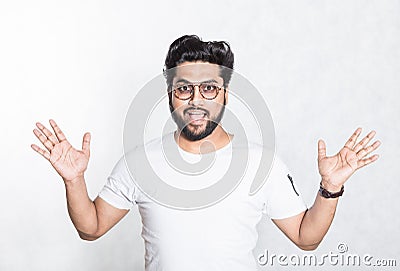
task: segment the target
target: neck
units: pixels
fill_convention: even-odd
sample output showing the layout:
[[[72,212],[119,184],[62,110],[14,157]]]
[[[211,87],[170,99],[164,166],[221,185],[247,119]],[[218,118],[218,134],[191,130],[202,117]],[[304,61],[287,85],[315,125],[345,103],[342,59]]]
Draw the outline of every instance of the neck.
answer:
[[[200,140],[196,141],[192,141],[187,139],[183,134],[179,134],[179,132],[175,130],[174,136],[175,140],[179,147],[185,151],[196,154],[203,154],[212,152],[222,148],[228,144],[232,139],[234,135],[228,134],[219,124],[212,133],[206,137]]]

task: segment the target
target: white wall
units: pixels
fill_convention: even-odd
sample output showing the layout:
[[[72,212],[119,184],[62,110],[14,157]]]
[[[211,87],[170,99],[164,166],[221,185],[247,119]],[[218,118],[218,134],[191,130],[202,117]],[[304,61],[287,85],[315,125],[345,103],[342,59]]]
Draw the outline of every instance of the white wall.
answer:
[[[80,146],[83,132],[92,132],[92,156],[86,176],[90,195],[95,198],[115,163],[122,154],[122,133],[125,114],[136,92],[149,80],[160,73],[169,44],[182,34],[196,34],[206,40],[228,40],[236,56],[235,68],[261,90],[269,105],[275,121],[279,153],[294,172],[294,178],[309,206],[313,202],[319,183],[316,164],[316,146],[318,138],[326,139],[329,155],[338,150],[357,126],[375,130],[382,143],[378,162],[356,173],[346,185],[345,195],[340,201],[336,218],[327,236],[315,254],[334,252],[340,242],[346,243],[351,253],[370,254],[376,258],[393,259],[400,265],[399,206],[398,192],[400,188],[398,171],[400,98],[400,3],[396,1],[258,1],[250,4],[221,1],[135,2],[131,1],[1,1],[0,6],[0,104],[1,130],[0,151],[2,175],[0,190],[0,270],[139,270],[143,264],[143,245],[140,236],[140,220],[137,210],[133,210],[124,220],[101,239],[91,244],[79,239],[67,215],[63,183],[49,164],[30,149],[30,143],[38,143],[32,132],[36,121],[46,122],[50,118],[56,119],[74,146]],[[267,220],[260,225],[260,241],[255,254],[267,249],[273,253],[302,254]],[[337,270],[324,265],[321,270]],[[289,268],[276,266],[277,270]]]

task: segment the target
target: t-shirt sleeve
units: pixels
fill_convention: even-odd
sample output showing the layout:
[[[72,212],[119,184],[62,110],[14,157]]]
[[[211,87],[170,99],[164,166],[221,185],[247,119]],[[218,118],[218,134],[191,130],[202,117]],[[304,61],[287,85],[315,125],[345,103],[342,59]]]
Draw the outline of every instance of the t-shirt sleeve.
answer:
[[[265,212],[271,219],[281,219],[293,216],[305,211],[307,207],[302,198],[300,192],[295,183],[295,179],[285,164],[277,157],[276,157],[270,174],[266,184],[267,190],[267,196]]]
[[[133,207],[136,203],[137,194],[137,189],[132,178],[131,177],[126,166],[124,157],[122,157],[117,163],[108,178],[106,183],[102,189],[99,193],[99,197],[106,201],[108,203],[117,208],[122,209],[129,209]]]

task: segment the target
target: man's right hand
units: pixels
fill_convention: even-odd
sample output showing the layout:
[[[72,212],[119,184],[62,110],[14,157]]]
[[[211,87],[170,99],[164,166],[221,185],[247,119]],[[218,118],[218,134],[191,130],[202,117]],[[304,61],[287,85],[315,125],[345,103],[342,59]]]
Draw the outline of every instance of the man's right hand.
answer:
[[[34,129],[33,132],[38,139],[43,144],[47,151],[34,144],[31,145],[32,149],[41,154],[44,158],[48,160],[62,178],[66,184],[69,182],[73,182],[83,176],[85,171],[86,171],[90,155],[90,133],[85,133],[83,137],[82,150],[78,150],[72,147],[59,127],[54,120],[50,120],[49,122],[54,132],[54,134],[42,124],[38,122],[36,125],[38,129]]]

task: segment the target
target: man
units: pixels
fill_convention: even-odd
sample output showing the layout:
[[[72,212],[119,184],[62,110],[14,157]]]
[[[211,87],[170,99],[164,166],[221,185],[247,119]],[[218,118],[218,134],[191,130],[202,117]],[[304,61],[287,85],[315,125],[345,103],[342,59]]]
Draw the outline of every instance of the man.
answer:
[[[372,131],[357,144],[361,129],[357,129],[339,152],[330,158],[326,156],[325,144],[321,139],[318,143],[318,166],[321,177],[321,187],[311,208],[307,209],[300,197],[283,162],[276,158],[267,181],[254,196],[248,194],[254,171],[253,162],[249,162],[248,172],[235,190],[222,200],[206,208],[191,210],[178,210],[158,203],[141,190],[132,178],[136,172],[130,172],[122,159],[118,162],[98,197],[93,202],[88,196],[84,177],[90,154],[90,133],[83,135],[82,151],[72,147],[54,120],[49,120],[54,134],[39,122],[33,132],[47,150],[33,144],[32,148],[48,160],[63,179],[66,189],[69,215],[80,237],[85,240],[95,240],[104,234],[126,215],[133,205],[138,205],[143,225],[142,235],[146,247],[145,262],[146,270],[257,270],[256,262],[252,253],[257,240],[256,226],[263,212],[269,215],[280,230],[295,244],[303,250],[313,250],[319,245],[332,222],[339,197],[343,192],[343,185],[356,170],[377,160],[377,155],[366,157],[380,146],[379,140],[369,145],[376,132]],[[236,135],[227,133],[220,124],[228,98],[229,83],[233,66],[233,53],[226,42],[203,42],[196,36],[183,36],[172,43],[167,54],[165,75],[167,80],[170,110],[178,130],[146,145],[149,159],[155,158],[159,174],[165,176],[175,186],[193,184],[212,183],[221,177],[221,170],[229,161],[229,150]],[[217,157],[208,177],[200,177],[197,183],[171,169],[159,158],[164,144],[178,147],[179,151],[189,159],[196,159],[202,154],[215,153]],[[257,157],[262,147],[250,144],[251,157]],[[212,143],[205,147],[204,142]]]

